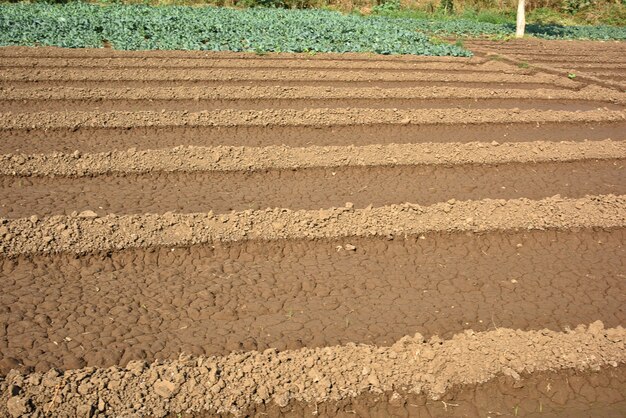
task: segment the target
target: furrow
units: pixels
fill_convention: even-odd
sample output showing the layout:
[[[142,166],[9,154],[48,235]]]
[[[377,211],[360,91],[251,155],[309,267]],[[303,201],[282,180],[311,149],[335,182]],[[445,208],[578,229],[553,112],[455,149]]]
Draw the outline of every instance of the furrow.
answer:
[[[374,145],[342,147],[314,146],[295,148],[286,146],[250,147],[177,147],[172,149],[112,151],[94,154],[71,153],[0,155],[0,174],[16,176],[72,176],[81,177],[113,173],[188,172],[207,171],[240,171],[321,167],[414,165],[489,164],[544,162],[560,162],[595,159],[609,160],[626,158],[626,141],[605,140],[585,142],[555,142],[542,141],[515,143],[483,143],[477,142],[441,144],[435,143]]]
[[[448,338],[469,328],[480,331],[501,327],[565,331],[599,319],[609,326],[622,325],[626,319],[626,287],[624,271],[626,228],[609,230],[486,232],[479,234],[453,233],[426,233],[418,237],[344,237],[310,240],[246,241],[176,248],[141,248],[81,255],[70,253],[0,257],[0,277],[4,284],[0,300],[12,310],[1,314],[7,333],[0,337],[0,353],[5,360],[0,365],[0,374],[8,372],[7,367],[30,368],[45,372],[51,368],[72,369],[88,366],[107,367],[144,359],[148,361],[179,358],[181,352],[199,355],[225,355],[234,351],[323,347],[352,342],[385,345],[417,331],[428,337],[435,335]]]
[[[180,71],[169,69],[134,69],[130,71],[119,69],[5,69],[0,69],[0,82],[7,83],[19,82],[58,81],[139,81],[145,82],[158,81],[162,82],[191,80],[196,81],[229,83],[234,81],[238,83],[249,81],[269,81],[278,83],[295,81],[324,82],[332,81],[339,82],[455,82],[482,83],[526,83],[550,85],[572,88],[579,87],[579,84],[566,78],[543,74],[537,75],[495,73],[487,75],[483,73],[453,74],[444,73],[438,74],[435,69],[422,73],[407,71],[403,73],[391,73],[364,71],[328,70],[323,72],[310,70],[227,70],[229,71],[191,69]]]
[[[615,90],[589,86],[578,91],[542,89],[531,92],[523,89],[506,90],[457,88],[424,88],[384,89],[367,87],[362,89],[346,88],[303,87],[298,89],[281,87],[222,87],[203,89],[191,87],[120,89],[113,88],[93,89],[53,87],[49,89],[34,88],[5,90],[0,97],[0,112],[78,111],[86,109],[97,109],[101,111],[176,110],[196,111],[228,109],[296,109],[319,108],[390,108],[413,109],[448,108],[497,108],[551,110],[591,110],[601,108],[620,110],[626,102],[626,95]]]
[[[625,85],[626,85],[626,72],[622,74],[609,74],[597,72],[586,72],[588,73],[584,73],[592,77],[596,77],[600,79],[608,79],[613,81],[617,83],[621,83]]]
[[[626,71],[626,64],[622,64],[609,62],[605,62],[601,63],[597,62],[590,63],[572,62],[571,60],[563,59],[563,61],[554,61],[550,64],[553,66],[559,67],[561,63],[566,67],[569,66],[573,66],[578,69],[597,70],[606,70],[617,71],[621,72]]]
[[[143,362],[133,363],[127,368],[73,370],[63,374],[29,375],[12,374],[11,383],[17,382],[37,412],[44,413],[53,405],[58,415],[70,415],[85,403],[85,392],[93,400],[107,406],[108,413],[120,416],[150,415],[154,416],[193,411],[240,414],[259,404],[276,404],[282,408],[294,401],[306,402],[312,405],[327,401],[337,401],[371,392],[390,392],[402,388],[409,393],[425,395],[427,399],[439,399],[455,386],[481,384],[505,375],[519,379],[521,374],[577,370],[587,372],[624,364],[626,357],[623,341],[626,337],[626,331],[623,327],[607,328],[599,320],[566,333],[548,331],[522,331],[504,328],[486,332],[466,332],[446,341],[436,338],[428,340],[418,334],[404,337],[392,345],[384,347],[353,344],[319,349],[305,349],[280,352],[248,352],[210,358],[183,356],[177,360],[148,365]],[[4,390],[0,411],[6,412],[8,390]],[[122,399],[111,386],[125,388]],[[130,403],[141,400],[139,411]],[[574,382],[585,383],[585,379],[573,379]],[[44,378],[46,385],[36,384]],[[115,385],[101,383],[115,381]]]
[[[327,88],[377,88],[390,89],[413,88],[448,87],[486,88],[499,89],[520,89],[531,90],[549,88],[560,88],[575,91],[585,86],[578,82],[574,85],[564,86],[560,83],[524,82],[506,83],[477,81],[471,82],[461,80],[441,81],[404,81],[400,80],[380,81],[373,80],[353,81],[342,81],[322,79],[318,80],[227,80],[220,81],[216,80],[199,80],[175,79],[171,80],[104,80],[82,81],[78,80],[32,81],[13,81],[5,82],[0,79],[0,88],[31,88],[36,87],[44,89],[63,86],[78,88],[104,88],[113,87],[131,89],[136,89],[148,87],[153,88],[174,87],[191,87],[207,89],[211,89],[227,85],[231,87],[270,87],[281,86],[289,88],[316,87],[323,86]]]
[[[218,215],[212,213],[176,214],[108,215],[100,218],[93,212],[82,213],[75,216],[54,216],[41,219],[37,216],[10,220],[3,219],[1,251],[10,256],[25,254],[66,251],[79,254],[91,252],[160,246],[183,246],[215,242],[231,242],[244,240],[309,239],[367,236],[402,236],[441,231],[483,232],[497,230],[543,230],[548,229],[565,230],[575,228],[617,228],[626,226],[626,196],[600,195],[574,199],[555,197],[538,200],[523,199],[466,201],[422,206],[411,204],[394,205],[374,208],[354,209],[351,203],[342,208],[332,208],[314,211],[294,211],[280,208]]]
[[[287,109],[303,110],[313,108],[331,108],[408,109],[496,109],[586,111],[604,108],[608,110],[621,110],[624,106],[605,101],[556,99],[495,99],[491,98],[477,99],[461,99],[457,98],[435,99],[399,99],[391,98],[369,99],[352,98],[348,99],[247,99],[234,99],[199,100],[191,99],[157,100],[149,99],[127,100],[94,99],[82,100],[51,99],[39,100],[0,100],[0,112],[24,113],[50,111],[81,111],[87,109],[107,112],[116,111],[184,111],[195,112],[228,109],[246,110]]]
[[[295,88],[279,86],[262,86],[242,87],[220,86],[209,90],[191,87],[147,87],[136,89],[97,87],[91,88],[60,87],[19,89],[15,88],[5,88],[0,99],[4,101],[37,100],[159,100],[228,100],[255,99],[424,99],[474,99],[478,100],[493,99],[521,99],[602,101],[626,104],[626,93],[615,92],[614,90],[595,86],[587,86],[577,91],[558,89],[541,89],[531,92],[521,89],[510,89],[439,87],[382,89],[374,87],[364,88],[333,88],[310,86]]]
[[[490,41],[484,42],[469,40],[466,46],[473,51],[477,48],[485,49],[487,48],[496,49],[504,53],[521,55],[528,54],[533,54],[541,56],[558,57],[564,58],[589,57],[595,54],[596,62],[602,62],[606,59],[605,54],[609,56],[614,55],[620,55],[620,50],[616,51],[615,46],[619,46],[619,42],[607,48],[601,48],[602,43],[595,41],[590,41],[584,46],[584,50],[579,51],[575,51],[567,47],[554,47],[554,45],[545,46],[548,44],[540,45],[533,45],[531,41],[526,45],[518,47]],[[527,42],[527,39],[522,42]]]
[[[526,38],[522,39],[515,39],[503,41],[498,41],[483,39],[467,40],[467,45],[480,45],[493,46],[502,49],[518,49],[524,51],[541,51],[565,54],[589,53],[591,50],[599,52],[615,52],[623,47],[623,42],[619,41],[611,41],[577,40],[575,41],[563,39],[550,40],[537,38]]]
[[[144,174],[103,175],[92,177],[64,178],[0,176],[0,217],[11,218],[29,217],[34,214],[40,216],[69,215],[76,211],[93,210],[101,214],[112,213],[124,215],[173,211],[183,213],[212,211],[216,213],[280,207],[296,210],[302,209],[311,210],[329,206],[341,206],[349,201],[357,208],[413,202],[422,205],[429,205],[453,199],[464,200],[528,198],[539,199],[559,194],[565,197],[576,198],[594,194],[626,194],[625,160],[535,163],[529,164],[406,166],[340,166],[331,168],[279,169],[250,171],[183,173],[162,173],[151,171]]]
[[[611,53],[604,52],[602,57],[599,61],[596,51],[583,54],[572,54],[555,52],[551,52],[526,50],[527,51],[506,51],[507,55],[515,56],[519,58],[526,58],[533,61],[552,62],[556,61],[560,62],[568,60],[571,62],[594,63],[596,64],[605,60],[610,63],[617,64],[626,65],[626,60],[621,52],[614,51]]]
[[[397,143],[403,144],[473,142],[489,143],[493,142],[570,141],[600,141],[608,138],[621,141],[626,140],[626,121],[604,122],[538,122],[489,123],[469,124],[461,122],[454,124],[386,124],[311,126],[248,126],[190,127],[186,126],[118,128],[87,128],[75,126],[70,129],[17,129],[3,131],[0,146],[0,154],[73,153],[77,151],[87,153],[108,152],[114,150],[127,150],[133,148],[140,150],[171,148],[179,146],[245,146],[262,147],[287,144],[292,147],[365,145],[372,144],[385,145]]]
[[[445,72],[491,72],[504,71],[516,73],[524,73],[520,69],[500,63],[488,61],[478,65],[470,61],[460,60],[455,66],[451,66],[449,62],[416,61],[412,62],[394,61],[356,61],[340,60],[324,61],[298,58],[294,59],[273,60],[261,58],[257,59],[245,59],[213,58],[202,60],[195,59],[175,58],[166,59],[158,58],[53,58],[14,58],[0,62],[0,68],[45,69],[59,68],[74,69],[87,68],[91,69],[106,68],[135,68],[148,69],[148,68],[185,70],[190,69],[205,69],[240,70],[246,68],[253,70],[266,69],[313,69],[318,71],[342,69],[347,70],[404,71],[414,71],[433,70]]]
[[[227,73],[240,71],[244,68],[248,68],[248,72],[270,73],[280,70],[281,74],[290,72],[313,71],[319,73],[356,72],[360,75],[365,72],[391,76],[409,73],[422,75],[436,73],[444,75],[457,76],[482,74],[486,77],[504,74],[529,75],[533,72],[529,70],[504,64],[499,68],[492,66],[479,66],[472,65],[452,67],[448,64],[442,64],[437,66],[433,64],[396,66],[381,66],[353,65],[345,67],[339,66],[328,66],[323,64],[294,66],[277,62],[272,65],[265,65],[261,63],[255,63],[249,66],[233,64],[211,65],[126,65],[119,63],[96,65],[49,65],[45,63],[28,65],[0,65],[0,70],[5,69],[9,71],[28,71],[36,73],[41,71],[52,72],[64,71],[68,72],[99,71],[109,71],[113,70],[126,71],[130,70],[137,71],[143,74],[157,70],[171,72],[180,72],[185,74],[189,72],[201,74],[215,72]],[[221,79],[209,78],[207,79],[201,76],[199,80],[216,81],[221,81]],[[273,79],[264,76],[258,80]],[[115,77],[115,80],[124,80],[124,78]],[[81,77],[78,81],[84,81]],[[170,79],[166,76],[165,80]]]

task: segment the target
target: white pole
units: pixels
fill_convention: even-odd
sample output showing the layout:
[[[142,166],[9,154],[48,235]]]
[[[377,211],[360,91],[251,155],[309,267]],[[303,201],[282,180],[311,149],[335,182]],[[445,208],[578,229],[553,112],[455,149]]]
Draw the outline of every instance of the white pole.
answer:
[[[521,38],[524,36],[525,28],[525,0],[518,0],[517,18],[516,33],[516,38]]]

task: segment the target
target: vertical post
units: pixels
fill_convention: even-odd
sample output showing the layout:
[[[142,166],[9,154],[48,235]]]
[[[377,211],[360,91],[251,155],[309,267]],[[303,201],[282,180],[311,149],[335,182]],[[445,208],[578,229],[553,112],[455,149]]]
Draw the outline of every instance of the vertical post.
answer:
[[[525,21],[525,0],[518,0],[517,18],[516,33],[516,38],[522,38],[524,35],[526,22]]]

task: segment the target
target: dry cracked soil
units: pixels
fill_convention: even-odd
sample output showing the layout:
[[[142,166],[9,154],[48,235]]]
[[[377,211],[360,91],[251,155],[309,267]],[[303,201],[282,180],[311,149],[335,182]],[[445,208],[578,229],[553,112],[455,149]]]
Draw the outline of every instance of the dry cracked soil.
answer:
[[[517,416],[540,417],[624,417],[626,408],[626,44],[616,42],[475,40],[465,43],[476,55],[470,58],[320,54],[316,55],[94,50],[0,47],[0,415],[10,417],[211,417],[215,416],[432,417]]]

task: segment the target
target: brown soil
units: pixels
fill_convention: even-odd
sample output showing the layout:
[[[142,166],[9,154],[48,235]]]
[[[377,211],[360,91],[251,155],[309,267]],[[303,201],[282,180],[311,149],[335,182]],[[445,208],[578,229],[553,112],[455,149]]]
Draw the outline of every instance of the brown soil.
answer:
[[[521,373],[543,372],[561,369],[596,370],[626,362],[626,331],[623,327],[605,329],[601,321],[586,326],[582,325],[567,333],[556,333],[548,330],[523,332],[500,328],[494,331],[478,333],[469,330],[449,340],[434,337],[427,339],[419,333],[412,337],[404,337],[389,347],[380,347],[350,344],[344,346],[279,352],[272,349],[261,352],[234,353],[224,357],[192,358],[181,356],[179,360],[147,364],[143,361],[135,361],[122,368],[72,370],[60,375],[55,370],[25,376],[13,371],[7,377],[0,407],[10,413],[36,411],[67,416],[90,415],[97,410],[111,415],[126,416],[163,416],[170,412],[191,412],[199,410],[240,413],[252,405],[271,402],[284,407],[292,400],[316,404],[329,400],[339,400],[368,392],[379,393],[397,390],[418,394],[423,393],[436,400],[454,385],[482,383],[502,374],[519,380]],[[587,381],[577,378],[571,385],[581,389]],[[608,392],[609,401],[623,400],[623,396]],[[586,391],[591,399],[597,399],[596,391]],[[617,388],[624,388],[623,380]]]
[[[580,86],[578,82],[544,74],[528,74],[527,70],[511,67],[505,72],[498,68],[476,71],[472,68],[465,70],[449,71],[450,65],[440,66],[449,68],[442,70],[425,68],[421,69],[376,70],[336,68],[316,69],[291,68],[282,61],[280,67],[268,69],[255,68],[241,69],[200,68],[192,67],[149,68],[133,67],[131,72],[113,67],[73,67],[63,66],[63,68],[12,68],[0,67],[0,80],[4,83],[15,81],[27,81],[35,83],[39,81],[100,81],[104,80],[119,81],[133,80],[152,81],[168,81],[181,79],[181,69],[184,73],[183,80],[212,81],[228,82],[233,80],[244,81],[347,81],[351,82],[374,81],[400,82],[421,81],[435,82],[440,81],[461,81],[479,83],[530,83],[554,85],[573,88]]]
[[[126,88],[79,88],[71,87],[31,88],[25,89],[7,88],[2,90],[3,99],[0,103],[0,111],[21,112],[33,112],[55,110],[76,111],[91,108],[103,111],[122,110],[183,110],[192,111],[229,109],[305,109],[309,107],[328,108],[399,108],[403,109],[436,108],[509,108],[551,110],[591,110],[599,108],[620,109],[626,98],[624,94],[608,89],[588,86],[578,91],[553,89],[524,90],[520,89],[476,89],[445,87],[384,89],[368,87],[359,89],[349,88],[302,87],[297,89],[284,87],[230,87],[220,86],[212,89],[185,87],[140,88],[131,90]]]
[[[406,124],[329,126],[323,127],[267,126],[197,127],[175,126],[166,127],[116,128],[28,129],[1,131],[0,154],[24,153],[29,154],[62,152],[73,153],[77,150],[84,153],[103,152],[132,149],[145,150],[183,146],[213,146],[217,145],[259,147],[270,145],[286,145],[293,147],[325,146],[411,143],[415,144],[436,142],[449,143],[483,142],[488,143],[495,141],[502,143],[545,141],[596,141],[610,139],[622,141],[626,140],[626,121],[616,122],[547,122],[498,124],[490,123],[468,125],[464,123],[444,125]]]
[[[173,86],[187,88],[211,89],[226,85],[236,88],[284,86],[290,88],[296,88],[322,86],[329,88],[379,88],[390,89],[448,87],[453,86],[471,88],[488,88],[505,90],[514,89],[530,90],[552,88],[550,84],[529,82],[508,83],[504,82],[496,83],[486,83],[481,81],[471,82],[464,80],[443,80],[438,81],[418,80],[409,81],[395,80],[376,80],[350,81],[328,80],[274,80],[270,79],[260,80],[217,80],[177,79],[175,80],[96,80],[92,81],[78,80],[26,81],[13,81],[3,84],[0,79],[0,88],[4,85],[22,89],[35,87],[44,89],[54,87],[97,88],[160,88]],[[579,83],[566,89],[575,91],[583,87]]]
[[[555,372],[535,372],[531,374],[523,374],[517,380],[507,376],[500,376],[482,384],[454,386],[440,400],[433,400],[426,396],[396,391],[379,394],[370,392],[338,401],[329,401],[314,405],[292,401],[282,408],[275,403],[255,405],[244,413],[249,416],[290,417],[312,416],[337,417],[373,417],[384,418],[392,416],[460,417],[495,416],[507,416],[588,418],[593,417],[622,418],[626,412],[626,404],[623,393],[626,368],[619,366],[611,369],[603,368],[597,371],[583,371],[566,369]],[[181,416],[205,417],[230,416],[230,414],[217,414],[207,412],[185,414]]]
[[[600,318],[607,326],[616,326],[626,321],[626,305],[624,229],[596,232],[590,229],[578,232],[493,232],[477,235],[430,233],[405,239],[342,237],[317,241],[298,240],[220,244],[182,248],[165,247],[92,254],[77,258],[73,255],[25,256],[2,260],[1,271],[4,292],[0,299],[9,308],[1,316],[8,325],[0,341],[0,352],[5,360],[1,372],[18,365],[44,372],[51,366],[64,369],[86,366],[124,365],[132,359],[176,359],[181,352],[197,355],[225,354],[238,350],[315,347],[353,342],[387,345],[412,332],[449,337],[468,328],[483,331],[494,327],[565,330]]]
[[[163,128],[175,126],[197,127],[269,126],[322,127],[328,126],[365,125],[446,125],[494,123],[498,124],[554,122],[558,121],[591,123],[596,122],[623,122],[626,118],[626,110],[594,110],[582,112],[519,110],[467,109],[434,109],[430,110],[394,109],[363,109],[341,108],[342,109],[268,110],[257,111],[235,110],[222,110],[191,113],[184,111],[157,112],[151,111],[123,112],[43,112],[10,114],[0,114],[0,123],[4,130],[31,129],[63,129],[74,130],[82,128],[111,128],[156,127]]]
[[[418,204],[429,205],[452,199],[464,200],[529,198],[540,199],[560,193],[564,197],[576,198],[596,193],[626,195],[626,177],[623,160],[593,161],[576,160],[568,163],[558,162],[527,164],[500,164],[493,166],[474,164],[447,166],[375,166],[353,167],[343,165],[330,168],[290,169],[261,169],[253,172],[235,171],[221,171],[186,173],[168,173],[147,169],[145,174],[124,173],[73,178],[61,177],[30,177],[0,176],[0,217],[11,218],[29,217],[33,213],[46,216],[61,214],[69,215],[75,211],[94,210],[100,214],[114,213],[119,215],[173,212],[207,212],[222,213],[274,207],[313,210],[327,206],[342,206],[349,201],[357,208],[414,202]]]
[[[351,201],[341,208],[326,208],[310,211],[296,211],[278,208],[255,211],[250,210],[219,215],[210,213],[119,215],[112,214],[100,217],[95,211],[74,212],[71,216],[57,215],[40,219],[37,215],[11,220],[0,218],[0,235],[3,239],[0,251],[9,256],[36,253],[72,252],[78,254],[95,251],[109,251],[127,248],[159,246],[184,246],[216,242],[233,242],[246,240],[314,239],[323,238],[381,236],[392,238],[440,231],[457,232],[480,232],[496,230],[559,230],[575,228],[621,228],[626,226],[626,196],[598,195],[575,199],[562,198],[558,196],[541,200],[517,199],[508,200],[450,201],[429,206],[407,204],[355,209]]]
[[[338,401],[327,401],[314,405],[304,402],[290,401],[284,408],[274,403],[256,405],[243,413],[248,416],[287,417],[317,416],[332,417],[373,417],[384,418],[394,416],[460,417],[495,416],[507,416],[588,418],[593,417],[622,418],[626,411],[623,390],[626,371],[623,365],[613,369],[603,368],[595,372],[567,369],[556,372],[535,372],[529,375],[523,374],[516,380],[508,376],[500,376],[483,384],[457,386],[450,389],[442,399],[434,400],[423,394],[419,395],[398,391],[379,393],[370,392]],[[180,414],[184,417],[224,417],[232,414],[198,413]],[[170,413],[169,417],[176,417]]]
[[[528,110],[545,110],[587,111],[602,108],[613,110],[621,109],[621,105],[600,101],[560,99],[529,99],[520,102],[519,98],[495,99],[491,97],[479,99],[461,99],[457,98],[427,99],[396,98],[386,99],[355,98],[351,99],[260,99],[255,98],[207,100],[184,99],[180,100],[157,100],[153,99],[137,100],[116,100],[102,99],[80,100],[58,99],[32,100],[6,100],[0,103],[0,111],[20,113],[56,110],[79,111],[87,108],[98,109],[104,112],[116,110],[123,111],[147,111],[156,109],[170,111],[189,111],[216,110],[225,108],[242,110],[285,109],[306,109],[310,107],[325,108],[361,108],[382,109],[387,108],[410,109],[490,109],[494,108]]]
[[[0,174],[8,175],[69,176],[89,176],[112,173],[194,172],[201,171],[253,171],[269,169],[292,169],[313,167],[376,166],[434,165],[489,164],[581,161],[590,159],[611,160],[619,167],[626,156],[626,146],[624,141],[606,140],[580,143],[563,141],[558,143],[539,141],[519,143],[493,143],[443,144],[429,143],[417,145],[409,144],[374,145],[359,147],[318,147],[294,148],[285,146],[256,148],[244,147],[177,147],[170,149],[139,151],[133,149],[126,151],[113,151],[96,154],[83,154],[78,151],[68,154],[58,153],[34,155],[0,155]]]
[[[589,102],[598,101],[619,103],[623,104],[626,99],[626,95],[612,90],[595,86],[588,86],[576,91],[561,89],[539,89],[531,92],[521,89],[510,90],[444,87],[436,87],[413,89],[391,89],[369,88],[364,89],[311,87],[293,88],[277,86],[273,87],[232,87],[222,86],[209,90],[205,89],[181,87],[132,89],[98,88],[91,89],[67,87],[20,89],[10,87],[3,89],[3,100],[13,100],[17,102],[24,100],[92,100],[96,102],[107,100],[158,100],[162,101],[185,100],[231,100],[235,103],[240,100],[264,99],[269,100],[294,100],[369,99],[376,100],[397,99],[446,100],[469,99],[473,100],[506,99],[574,100]],[[525,104],[520,100],[520,105]]]
[[[626,108],[624,43],[527,41],[467,41],[476,58],[345,55],[252,54],[157,51],[70,50],[51,48],[0,48],[0,360],[0,416],[210,416],[234,414],[281,416],[624,416],[626,409],[626,301],[624,288],[626,221]]]
[[[626,44],[622,42],[601,43],[597,42],[578,42],[529,40],[525,39],[504,43],[481,41],[470,42],[468,46],[478,52],[481,57],[488,58],[494,54],[509,61],[527,64],[522,67],[531,67],[554,75],[575,76],[573,79],[583,83],[588,83],[616,88],[620,91],[626,91],[626,48]],[[611,75],[602,74],[602,71],[608,68],[614,69]]]

